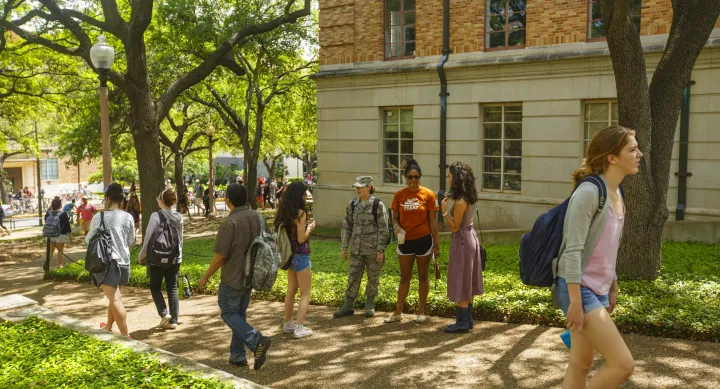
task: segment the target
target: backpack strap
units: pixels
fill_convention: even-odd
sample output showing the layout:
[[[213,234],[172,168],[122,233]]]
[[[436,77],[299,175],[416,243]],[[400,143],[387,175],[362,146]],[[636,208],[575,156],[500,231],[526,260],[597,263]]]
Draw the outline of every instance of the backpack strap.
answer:
[[[621,196],[624,202],[625,197],[625,193],[624,188],[622,184],[619,185],[619,191],[620,189]]]
[[[607,197],[607,189],[605,184],[603,180],[597,175],[592,174],[581,181],[583,182],[587,182],[591,183],[597,187],[599,195],[599,200],[597,212],[600,212],[604,208]]]
[[[356,206],[359,201],[359,197],[358,199],[357,197],[352,200],[351,201],[351,217],[353,220],[354,223],[354,213]]]
[[[379,210],[380,199],[376,197],[375,196],[372,207],[372,211],[374,218],[375,226],[378,227],[378,208]]]

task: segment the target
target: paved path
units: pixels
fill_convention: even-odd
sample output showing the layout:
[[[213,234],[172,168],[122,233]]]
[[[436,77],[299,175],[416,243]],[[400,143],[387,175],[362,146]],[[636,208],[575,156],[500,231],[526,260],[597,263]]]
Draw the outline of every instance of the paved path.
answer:
[[[181,302],[181,325],[174,331],[155,330],[158,318],[148,290],[128,288],[124,298],[128,313],[130,331],[133,338],[261,384],[275,388],[385,388],[389,387],[420,388],[559,388],[569,355],[558,337],[562,329],[476,321],[474,332],[466,335],[445,335],[439,328],[450,323],[451,319],[434,317],[422,326],[408,321],[386,325],[382,323],[383,314],[370,320],[359,316],[337,320],[331,319],[332,307],[310,306],[309,325],[317,334],[297,341],[281,331],[282,303],[253,300],[248,311],[251,324],[273,338],[267,364],[260,372],[227,365],[230,332],[220,318],[215,296],[197,296]],[[720,344],[628,335],[626,339],[637,362],[636,372],[624,388],[700,388],[715,389],[720,387]],[[41,260],[19,263],[0,263],[0,294],[23,294],[60,313],[78,318],[94,325],[105,320],[107,302],[100,292],[88,284],[55,283],[42,280]],[[599,357],[593,367],[593,372],[602,364]]]

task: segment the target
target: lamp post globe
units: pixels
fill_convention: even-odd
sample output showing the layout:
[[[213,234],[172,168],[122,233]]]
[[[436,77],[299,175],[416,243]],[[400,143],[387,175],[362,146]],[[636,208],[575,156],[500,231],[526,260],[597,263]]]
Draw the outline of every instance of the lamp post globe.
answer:
[[[92,64],[98,69],[103,69],[107,70],[111,68],[114,61],[115,53],[114,48],[107,43],[105,35],[100,33],[97,43],[92,46],[90,50],[90,56]]]
[[[211,138],[213,137],[215,133],[215,129],[213,125],[211,124],[210,123],[206,129],[206,135]]]

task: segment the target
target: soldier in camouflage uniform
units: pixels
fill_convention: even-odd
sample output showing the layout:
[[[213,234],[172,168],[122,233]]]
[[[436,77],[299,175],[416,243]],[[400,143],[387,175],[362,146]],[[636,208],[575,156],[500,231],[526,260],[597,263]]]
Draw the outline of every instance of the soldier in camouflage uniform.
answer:
[[[350,261],[348,286],[346,292],[346,300],[343,306],[332,315],[337,318],[354,315],[353,305],[359,291],[363,273],[367,270],[368,281],[366,288],[366,317],[374,317],[374,301],[378,293],[379,280],[384,262],[385,249],[389,237],[387,213],[386,206],[373,195],[374,191],[373,180],[371,176],[361,176],[356,178],[355,186],[358,197],[348,203],[342,230],[342,259],[348,259],[348,246]],[[373,204],[377,201],[377,223],[373,211]]]

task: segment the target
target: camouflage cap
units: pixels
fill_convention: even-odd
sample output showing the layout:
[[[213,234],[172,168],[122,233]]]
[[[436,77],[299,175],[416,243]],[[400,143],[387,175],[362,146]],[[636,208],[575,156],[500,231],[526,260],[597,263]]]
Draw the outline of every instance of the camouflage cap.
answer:
[[[374,184],[373,178],[370,176],[358,176],[360,177],[356,177],[356,182],[352,185],[355,187],[360,187],[373,186]]]

